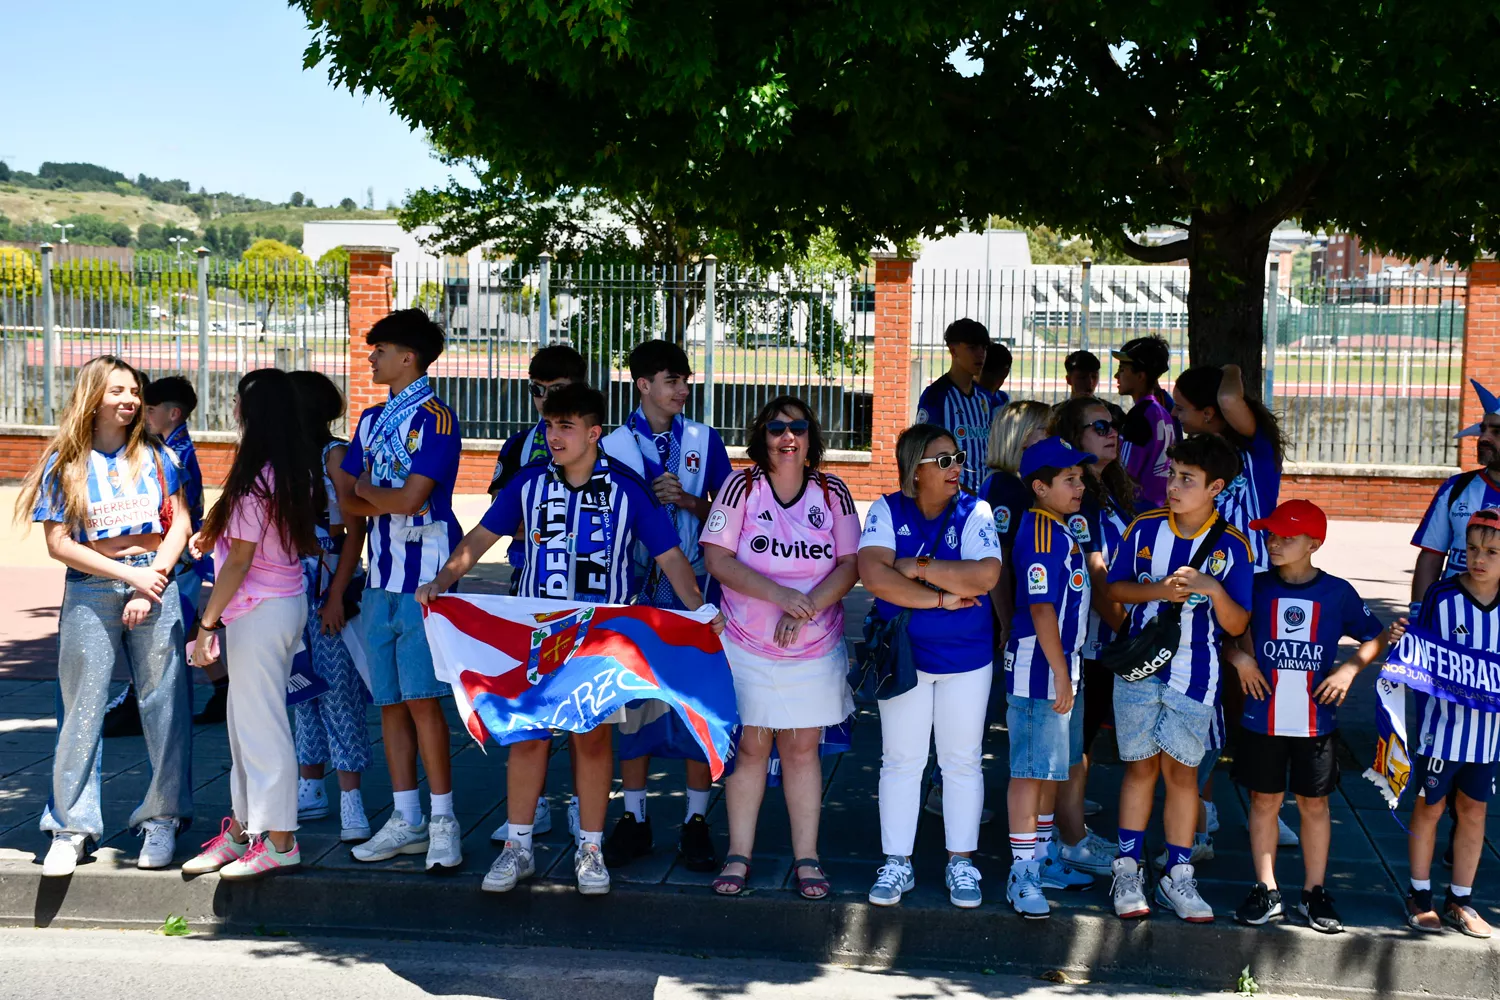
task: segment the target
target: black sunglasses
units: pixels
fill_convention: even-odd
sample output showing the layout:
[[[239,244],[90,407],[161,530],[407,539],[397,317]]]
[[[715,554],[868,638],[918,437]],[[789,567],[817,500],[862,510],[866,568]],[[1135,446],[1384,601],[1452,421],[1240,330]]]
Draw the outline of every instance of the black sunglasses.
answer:
[[[1118,431],[1121,426],[1120,421],[1099,419],[1088,423],[1084,427],[1091,428],[1097,435],[1106,436],[1112,431]]]
[[[964,466],[967,457],[965,450],[959,450],[955,453],[950,454],[946,453],[920,459],[918,464],[936,463],[938,468],[945,471],[955,465]]]
[[[572,383],[560,383],[552,385],[545,385],[535,381],[529,382],[530,395],[534,398],[542,399],[546,397],[551,393],[565,387]]]
[[[769,421],[766,425],[766,429],[771,436],[778,437],[790,430],[794,435],[799,436],[805,435],[809,428],[809,421],[805,419],[798,419],[790,421],[778,420]]]

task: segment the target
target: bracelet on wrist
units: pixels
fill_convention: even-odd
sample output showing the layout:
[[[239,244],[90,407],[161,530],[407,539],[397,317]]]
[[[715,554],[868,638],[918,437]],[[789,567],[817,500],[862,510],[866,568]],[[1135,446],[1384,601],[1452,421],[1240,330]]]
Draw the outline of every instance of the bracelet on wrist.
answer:
[[[210,624],[204,621],[200,620],[199,627],[201,631],[210,632],[215,632],[225,630],[225,623],[221,620],[214,624]]]

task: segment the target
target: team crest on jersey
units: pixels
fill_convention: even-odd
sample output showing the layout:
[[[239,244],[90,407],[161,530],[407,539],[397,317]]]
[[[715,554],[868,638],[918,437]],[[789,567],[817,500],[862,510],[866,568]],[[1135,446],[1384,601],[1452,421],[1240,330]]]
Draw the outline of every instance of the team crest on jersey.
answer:
[[[945,534],[945,544],[950,548],[958,548],[958,539],[957,530],[955,526],[950,525]]]
[[[1227,566],[1227,553],[1223,550],[1215,550],[1212,554],[1209,560],[1208,565],[1210,575],[1218,576],[1224,573]]]
[[[1156,581],[1149,572],[1144,572],[1138,575],[1138,582],[1142,584],[1150,584]]]
[[[1091,537],[1087,520],[1082,514],[1074,514],[1068,520],[1067,525],[1077,541],[1083,543],[1089,542]]]
[[[928,411],[924,408],[919,408],[916,413],[915,422],[919,424],[927,423],[929,419]]]
[[[695,451],[690,451],[683,455],[683,464],[689,473],[696,474],[699,470],[701,463],[701,457],[699,452]]]
[[[411,427],[408,432],[405,443],[405,447],[408,453],[415,453],[418,449],[420,445],[421,436],[419,428]]]
[[[809,506],[806,512],[807,520],[810,526],[815,529],[820,529],[823,525],[825,521],[825,515],[820,506],[815,504]]]
[[[1069,587],[1076,592],[1081,592],[1085,584],[1086,577],[1082,569],[1075,569],[1071,574],[1069,578]]]
[[[1048,586],[1047,568],[1038,562],[1030,566],[1027,571],[1028,593],[1033,594],[1045,594]]]
[[[1289,629],[1294,630],[1300,629],[1307,620],[1306,610],[1299,606],[1292,606],[1285,609],[1283,616],[1285,623]]]
[[[1010,529],[1011,519],[1011,512],[1009,508],[1001,505],[994,510],[994,518],[997,531],[1001,534],[1008,534]]]
[[[711,514],[708,520],[706,527],[709,532],[717,532],[722,530],[725,526],[727,518],[723,510],[715,510]]]

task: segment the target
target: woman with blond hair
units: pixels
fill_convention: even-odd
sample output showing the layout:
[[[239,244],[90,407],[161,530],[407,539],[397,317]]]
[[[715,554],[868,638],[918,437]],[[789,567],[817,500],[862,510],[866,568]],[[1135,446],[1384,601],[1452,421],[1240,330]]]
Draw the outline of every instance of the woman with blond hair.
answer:
[[[992,595],[996,626],[996,649],[1004,649],[1014,608],[1014,575],[1011,565],[1011,546],[1022,515],[1034,505],[1033,494],[1018,476],[1021,457],[1026,448],[1046,437],[1052,410],[1047,404],[1034,400],[1012,401],[999,413],[991,425],[987,464],[992,473],[981,487],[980,496],[990,505],[1002,553],[1003,571]]]
[[[130,826],[145,838],[136,863],[142,869],[165,868],[174,856],[176,831],[191,819],[190,755],[191,699],[184,655],[184,626],[174,571],[188,539],[190,522],[176,466],[164,446],[147,432],[141,398],[146,379],[117,356],[100,356],[83,365],[61,415],[57,434],[25,478],[15,510],[15,519],[43,523],[48,554],[67,568],[58,639],[58,727],[51,792],[40,826],[53,837],[42,867],[44,876],[70,876],[91,841],[100,842],[104,832],[101,799],[102,724],[113,673],[119,664],[128,663],[137,694],[151,773],[145,796],[130,818]]]

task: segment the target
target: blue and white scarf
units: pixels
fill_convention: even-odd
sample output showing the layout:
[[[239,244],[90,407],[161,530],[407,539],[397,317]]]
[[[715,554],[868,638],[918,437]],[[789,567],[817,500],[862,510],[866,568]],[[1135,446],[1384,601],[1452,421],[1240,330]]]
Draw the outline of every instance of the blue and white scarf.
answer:
[[[423,375],[389,400],[371,430],[367,450],[372,462],[372,477],[388,481],[395,486],[403,485],[411,470],[410,450],[402,428],[422,404],[435,397],[427,376]]]

